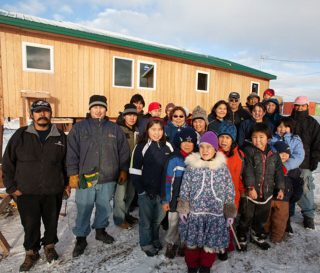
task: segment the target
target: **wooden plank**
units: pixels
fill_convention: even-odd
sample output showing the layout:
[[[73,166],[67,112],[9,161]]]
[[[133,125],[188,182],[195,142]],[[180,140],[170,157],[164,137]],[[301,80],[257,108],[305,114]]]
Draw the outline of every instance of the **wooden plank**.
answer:
[[[9,204],[12,199],[12,196],[10,195],[8,195],[1,201],[0,206],[0,214],[4,211]]]
[[[10,246],[5,238],[1,232],[0,230],[0,246],[3,250],[3,253],[5,257],[9,255],[10,251]]]

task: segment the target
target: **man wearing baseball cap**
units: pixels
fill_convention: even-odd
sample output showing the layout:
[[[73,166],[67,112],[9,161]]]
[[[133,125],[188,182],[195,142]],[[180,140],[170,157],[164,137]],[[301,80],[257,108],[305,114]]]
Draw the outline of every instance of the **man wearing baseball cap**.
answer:
[[[65,165],[66,145],[66,135],[56,127],[51,121],[52,112],[50,104],[43,100],[38,100],[31,104],[31,112],[32,124],[18,129],[10,139],[5,151],[3,159],[3,177],[7,192],[17,197],[17,203],[19,212],[25,235],[23,245],[26,251],[25,261],[20,265],[20,271],[29,271],[40,258],[39,251],[42,244],[44,247],[44,251],[46,258],[49,263],[58,259],[58,255],[55,249],[55,245],[58,241],[57,234],[58,219],[64,190],[70,193],[67,183],[67,178]],[[43,223],[45,231],[41,240],[41,219]]]
[[[314,190],[315,186],[313,180],[312,171],[316,170],[320,159],[320,126],[318,122],[312,117],[309,114],[308,107],[309,109],[309,101],[308,97],[304,96],[300,96],[295,99],[294,103],[294,107],[292,111],[291,116],[296,122],[295,133],[299,135],[302,140],[305,152],[305,156],[304,160],[300,166],[300,169],[302,169],[302,176],[304,180],[304,191],[302,197],[298,203],[301,209],[304,219],[303,223],[305,228],[315,229],[314,220],[315,213],[314,194]]]
[[[237,127],[238,130],[240,124],[243,120],[250,119],[251,117],[250,113],[243,108],[241,104],[240,98],[240,94],[237,92],[231,92],[229,95],[228,99],[228,103],[231,109],[231,119],[232,123]]]

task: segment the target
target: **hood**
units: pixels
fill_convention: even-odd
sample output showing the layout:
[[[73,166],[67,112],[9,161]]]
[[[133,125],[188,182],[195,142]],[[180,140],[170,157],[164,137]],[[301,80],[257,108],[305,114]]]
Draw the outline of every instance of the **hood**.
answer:
[[[205,161],[201,159],[200,154],[201,153],[193,153],[187,157],[185,161],[186,165],[195,168],[208,168],[212,170],[214,170],[218,169],[222,167],[226,164],[226,159],[223,153],[219,151],[218,151],[215,156],[213,160],[209,161]]]

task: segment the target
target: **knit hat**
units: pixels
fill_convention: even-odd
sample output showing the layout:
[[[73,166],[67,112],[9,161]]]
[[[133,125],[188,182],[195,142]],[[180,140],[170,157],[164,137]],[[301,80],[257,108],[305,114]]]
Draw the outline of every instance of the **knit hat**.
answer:
[[[279,106],[279,102],[277,98],[275,97],[271,97],[264,102],[265,106],[270,102],[274,103],[275,105]]]
[[[46,110],[50,112],[52,112],[52,109],[50,103],[46,101],[42,100],[37,100],[33,102],[31,106],[31,113],[36,112],[42,110]]]
[[[180,148],[181,143],[184,142],[192,142],[196,147],[197,143],[197,135],[194,129],[190,127],[186,127],[184,128],[183,128],[175,134],[173,142],[176,148]]]
[[[299,96],[295,99],[294,104],[295,105],[307,105],[305,104],[309,105],[309,101],[308,97],[304,96]]]
[[[208,120],[207,115],[205,110],[198,105],[199,106],[196,106],[192,113],[192,119],[193,121],[197,119],[203,119],[205,122],[207,126],[208,124]]]
[[[203,143],[207,143],[211,145],[217,152],[219,148],[218,142],[218,138],[217,136],[214,132],[210,131],[208,131],[204,133],[201,138],[200,141],[199,145],[201,145]]]
[[[124,116],[128,114],[136,114],[137,116],[137,110],[135,105],[133,104],[126,104],[124,107],[124,111],[122,113],[123,117]]]
[[[269,88],[270,89],[266,89],[263,94],[263,96],[267,94],[268,95],[272,97],[275,96],[275,91],[273,89]]]
[[[286,153],[290,155],[291,153],[290,148],[286,142],[282,141],[277,141],[277,142],[273,144],[273,146],[279,154],[280,153]]]
[[[165,108],[165,114],[167,112],[169,108],[174,108],[175,106],[175,104],[173,103],[168,103]]]
[[[157,102],[153,102],[149,104],[148,108],[148,112],[150,112],[154,110],[158,110],[161,109],[161,104]]]
[[[221,123],[219,129],[218,136],[223,135],[227,135],[231,137],[233,142],[237,141],[236,140],[237,135],[237,131],[236,127],[233,123],[224,121],[226,122],[224,122]]]
[[[107,110],[107,98],[105,96],[101,95],[93,95],[90,97],[89,104],[89,111],[92,107],[97,106],[102,106],[106,108]]]
[[[229,95],[229,100],[232,99],[240,99],[240,94],[237,92],[231,92]]]

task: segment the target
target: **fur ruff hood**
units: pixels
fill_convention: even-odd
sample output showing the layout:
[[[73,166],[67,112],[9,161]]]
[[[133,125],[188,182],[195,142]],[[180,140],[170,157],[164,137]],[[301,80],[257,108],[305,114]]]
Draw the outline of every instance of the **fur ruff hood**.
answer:
[[[226,165],[226,160],[225,156],[222,152],[218,151],[215,156],[213,160],[209,161],[205,161],[201,159],[200,154],[201,153],[193,153],[187,157],[185,161],[186,165],[195,168],[208,168],[212,170],[215,170],[220,168],[224,166],[222,165]]]

